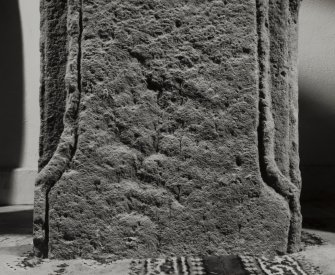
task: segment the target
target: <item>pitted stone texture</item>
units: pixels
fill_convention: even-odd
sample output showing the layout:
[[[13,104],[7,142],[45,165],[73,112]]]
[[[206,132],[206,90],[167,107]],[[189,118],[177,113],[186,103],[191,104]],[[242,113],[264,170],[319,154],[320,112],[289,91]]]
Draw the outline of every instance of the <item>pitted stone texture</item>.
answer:
[[[285,253],[288,249],[291,213],[287,200],[264,182],[260,173],[258,144],[259,106],[259,40],[258,11],[255,1],[235,0],[226,1],[170,0],[99,0],[85,1],[80,4],[80,51],[76,56],[80,102],[77,117],[77,127],[73,131],[76,139],[68,165],[59,180],[52,185],[47,193],[44,227],[49,256],[58,258],[97,257],[109,254],[116,258],[133,257],[155,257],[164,255],[245,253],[264,254]],[[290,153],[286,147],[284,154]]]
[[[67,1],[55,0],[57,1],[41,1],[41,32],[42,34],[40,42],[41,60],[41,82],[40,95],[41,117],[40,150],[39,169],[43,168],[51,158],[58,144],[60,136],[63,130],[63,115],[64,115],[66,92],[64,82],[66,68],[67,54],[67,39],[66,35],[67,9]]]

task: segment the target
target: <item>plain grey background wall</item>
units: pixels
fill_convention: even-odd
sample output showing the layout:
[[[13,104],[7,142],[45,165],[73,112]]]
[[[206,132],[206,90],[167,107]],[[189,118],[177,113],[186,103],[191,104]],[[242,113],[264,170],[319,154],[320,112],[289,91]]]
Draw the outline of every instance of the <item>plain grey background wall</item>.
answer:
[[[23,59],[22,38],[21,21],[19,7],[17,1],[2,1],[0,4],[0,10],[1,14],[0,19],[0,31],[4,34],[1,46],[0,57],[2,65],[0,67],[0,83],[2,98],[0,102],[0,119],[1,127],[0,144],[2,145],[0,161],[0,166],[6,168],[17,167],[20,163],[22,144],[23,128],[22,130],[23,114],[24,81],[23,76]]]
[[[0,143],[1,147],[0,160],[0,204],[32,204],[34,179],[36,175],[38,152],[39,120],[39,22],[39,0],[6,0],[0,2],[0,28],[3,38],[0,48],[1,61],[0,68],[0,86],[1,90],[0,111]],[[299,52],[300,118],[300,137],[301,167],[303,179],[303,200],[325,200],[327,196],[333,200],[335,193],[335,182],[333,175],[335,167],[335,0],[303,0],[300,16]]]
[[[30,204],[33,200],[33,186],[36,175],[38,154],[39,120],[39,27],[39,0],[5,0],[0,2],[0,28],[2,36],[0,47],[0,87],[1,91],[0,108],[0,144],[1,148],[0,153],[0,204]]]
[[[335,170],[335,0],[303,0],[300,15],[299,54],[300,124],[300,145],[301,167],[303,181],[302,200],[325,200],[329,199],[334,201],[335,195],[335,179],[333,175]]]

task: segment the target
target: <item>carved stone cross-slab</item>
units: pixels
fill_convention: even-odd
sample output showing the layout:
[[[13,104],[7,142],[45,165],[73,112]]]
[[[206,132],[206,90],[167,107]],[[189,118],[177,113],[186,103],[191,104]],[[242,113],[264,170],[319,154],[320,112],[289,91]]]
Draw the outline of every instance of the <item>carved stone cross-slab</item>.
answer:
[[[41,106],[40,170],[35,189],[34,244],[38,255],[67,259],[77,257],[92,258],[109,256],[113,258],[152,257],[175,255],[202,255],[236,253],[263,255],[291,252],[299,249],[301,221],[299,198],[301,184],[299,172],[297,110],[297,21],[299,0],[41,0],[41,53],[42,57]]]

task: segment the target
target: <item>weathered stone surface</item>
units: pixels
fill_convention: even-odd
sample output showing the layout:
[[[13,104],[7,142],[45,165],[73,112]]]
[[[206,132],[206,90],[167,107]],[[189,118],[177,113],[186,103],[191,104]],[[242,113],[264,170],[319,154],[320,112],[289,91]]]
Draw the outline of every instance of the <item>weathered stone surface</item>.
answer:
[[[300,180],[298,165],[296,43],[298,1],[294,0],[205,0],[94,0],[42,1],[42,102],[41,167],[35,192],[34,242],[37,253],[59,258],[95,257],[107,254],[116,258],[192,254],[215,254],[238,253],[271,254],[295,251],[299,248],[301,220],[299,200]],[[65,52],[67,63],[63,63]]]

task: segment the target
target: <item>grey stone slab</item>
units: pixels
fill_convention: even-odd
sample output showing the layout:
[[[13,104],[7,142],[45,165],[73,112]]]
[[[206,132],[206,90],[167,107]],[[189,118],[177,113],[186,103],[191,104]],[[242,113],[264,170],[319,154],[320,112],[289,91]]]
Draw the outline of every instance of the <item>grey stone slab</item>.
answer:
[[[94,257],[137,258],[187,254],[196,255],[247,253],[262,255],[291,252],[299,250],[301,219],[299,199],[300,189],[300,174],[298,166],[296,41],[298,1],[252,1],[142,0],[42,1],[42,82],[41,97],[42,121],[40,170],[35,191],[34,244],[38,254],[56,258]],[[61,46],[54,47],[58,40]]]

